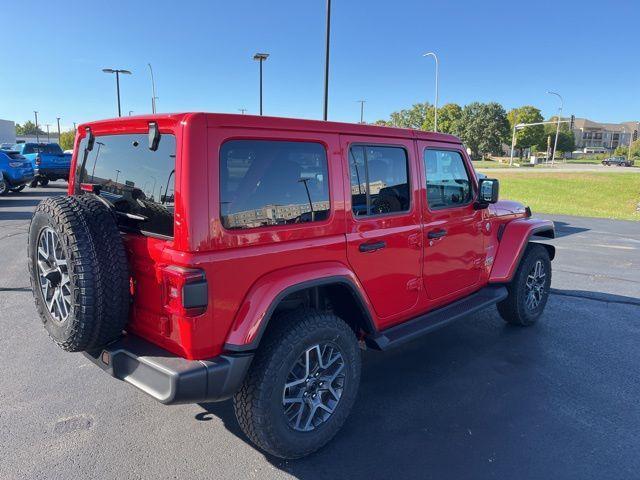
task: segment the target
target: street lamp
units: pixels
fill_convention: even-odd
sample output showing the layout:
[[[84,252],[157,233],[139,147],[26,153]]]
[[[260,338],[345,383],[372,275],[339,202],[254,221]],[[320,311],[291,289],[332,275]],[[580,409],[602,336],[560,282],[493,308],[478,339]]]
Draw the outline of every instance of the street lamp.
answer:
[[[557,125],[554,146],[554,148],[552,156],[552,165],[554,165],[555,157],[557,146],[559,131],[561,117],[563,109],[563,100],[562,96],[558,93],[552,91],[548,91],[547,93],[558,97],[560,101],[560,105],[559,112],[557,120]]]
[[[106,68],[101,71],[110,74],[115,74],[116,78],[117,96],[118,116],[121,117],[120,92],[119,81],[119,75],[124,74],[131,75],[132,73],[131,71],[123,69],[114,69]]]
[[[151,77],[152,91],[152,113],[155,114],[156,112],[156,100],[159,98],[156,96],[156,92],[155,85],[153,71],[152,67],[150,63],[148,63],[148,65]]]
[[[439,70],[439,61],[437,56],[435,52],[428,52],[422,55],[424,56],[422,57],[431,56],[435,59],[435,92],[434,115],[434,131],[437,132],[438,108],[438,92]]]
[[[243,116],[247,110],[246,108],[239,108],[238,111],[240,111]]]
[[[38,112],[36,111],[34,111],[35,119],[36,138],[36,143],[39,143],[38,123]]]
[[[263,63],[270,55],[266,53],[256,53],[253,57],[253,59],[259,62],[259,114],[263,116]]]
[[[356,102],[360,103],[360,123],[363,124],[364,122],[364,105],[366,102],[366,100],[359,100]]]
[[[47,143],[50,143],[50,129],[49,131],[50,124],[46,124],[45,127],[46,125],[47,133]]]
[[[60,143],[61,132],[60,125],[60,117],[56,117],[57,122],[58,138],[58,143]]]
[[[327,0],[326,9],[326,34],[325,57],[325,64],[324,87],[324,98],[323,119],[326,121],[328,118],[328,94],[329,72],[330,44],[330,32],[331,10],[331,0]]]

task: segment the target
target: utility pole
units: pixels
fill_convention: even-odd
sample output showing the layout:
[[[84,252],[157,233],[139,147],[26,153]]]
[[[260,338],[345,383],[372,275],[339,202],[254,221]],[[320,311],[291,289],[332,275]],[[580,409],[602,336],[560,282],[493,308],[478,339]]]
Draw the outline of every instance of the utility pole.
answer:
[[[148,63],[148,65],[151,77],[152,91],[152,113],[155,114],[156,112],[156,101],[158,98],[156,95],[156,91],[155,87],[154,76],[152,67],[150,63]]]
[[[366,102],[366,100],[359,100],[356,102],[360,103],[360,123],[363,124],[364,122],[364,105]]]
[[[262,117],[263,113],[263,63],[270,55],[266,53],[256,53],[253,58],[255,60],[259,62],[259,113]]]
[[[326,35],[325,58],[325,65],[324,88],[324,97],[323,120],[327,121],[328,117],[328,95],[329,73],[330,47],[330,33],[331,11],[331,0],[327,0],[326,7]]]
[[[561,95],[555,92],[549,91],[546,93],[556,96],[560,99],[561,105],[560,103],[559,113],[557,119],[556,133],[552,158],[552,165],[554,165],[556,151],[557,149],[557,145],[560,125],[562,113],[563,111],[563,99]]]
[[[238,111],[240,111],[243,116],[247,110],[246,108],[239,108]]]
[[[61,132],[60,125],[60,117],[56,117],[57,122],[58,138],[58,143],[60,143]]]
[[[39,143],[39,138],[38,119],[38,112],[36,111],[34,111],[35,119],[36,138],[36,143]]]
[[[47,143],[50,143],[50,124],[46,124],[45,127],[46,125],[47,133]]]
[[[513,163],[514,152],[516,139],[516,130],[518,125],[517,120],[517,116],[514,116],[514,123],[512,139],[510,155],[510,160],[509,165],[511,166]],[[516,115],[516,112],[514,112],[514,115]]]
[[[76,124],[77,126],[76,122],[73,122],[73,125],[74,131],[77,129]]]
[[[436,53],[432,52],[428,52],[424,54],[423,53],[423,57],[429,56],[433,56],[435,60],[435,92],[434,115],[434,132],[438,131],[437,127],[438,119],[438,98],[439,94],[438,90],[439,74],[439,61]]]

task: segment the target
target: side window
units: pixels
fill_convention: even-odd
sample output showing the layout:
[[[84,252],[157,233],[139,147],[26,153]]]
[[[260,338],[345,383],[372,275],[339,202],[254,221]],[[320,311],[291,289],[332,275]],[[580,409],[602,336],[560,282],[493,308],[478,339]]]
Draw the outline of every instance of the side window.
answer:
[[[410,209],[410,192],[408,178],[408,162],[406,150],[401,147],[354,145],[349,150],[350,177],[352,200],[352,209],[354,216],[358,217],[406,211]]]
[[[221,220],[224,227],[230,229],[244,229],[275,225],[280,225],[327,220],[330,210],[327,157],[324,146],[319,143],[252,140],[232,140],[224,143],[221,148],[220,159],[220,188]]]
[[[473,194],[472,185],[461,154],[455,151],[425,149],[424,156],[426,179],[427,201],[429,206],[432,210],[458,206],[467,204],[472,201]]]

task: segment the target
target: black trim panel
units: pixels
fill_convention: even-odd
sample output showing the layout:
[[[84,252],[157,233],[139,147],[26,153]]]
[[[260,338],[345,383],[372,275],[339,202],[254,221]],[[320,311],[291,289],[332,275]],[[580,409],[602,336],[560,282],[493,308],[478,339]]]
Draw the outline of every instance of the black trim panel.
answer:
[[[101,350],[83,353],[84,355],[110,375],[134,386],[164,404],[192,403],[227,400],[239,389],[253,357],[253,354],[231,355],[223,355],[206,360],[189,360],[175,355],[134,335],[126,335]]]

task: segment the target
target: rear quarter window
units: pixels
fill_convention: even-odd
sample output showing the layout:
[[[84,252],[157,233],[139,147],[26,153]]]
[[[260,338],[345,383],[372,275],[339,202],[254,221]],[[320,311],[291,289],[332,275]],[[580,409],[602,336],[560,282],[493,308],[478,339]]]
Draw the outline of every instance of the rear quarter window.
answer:
[[[257,140],[229,140],[222,145],[220,156],[220,190],[221,222],[226,229],[246,229],[277,225],[282,225],[313,222],[327,219],[330,211],[328,171],[326,149],[320,143]]]

